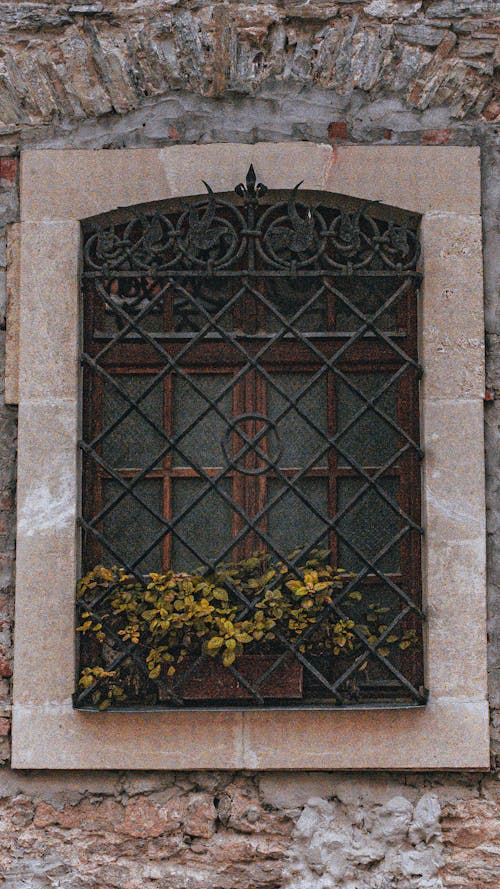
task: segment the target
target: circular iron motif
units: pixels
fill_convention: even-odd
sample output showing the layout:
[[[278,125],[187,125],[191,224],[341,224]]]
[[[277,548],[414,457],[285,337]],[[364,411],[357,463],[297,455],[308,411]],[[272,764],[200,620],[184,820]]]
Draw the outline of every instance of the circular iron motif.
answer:
[[[234,468],[242,474],[256,476],[265,472],[269,466],[276,466],[281,456],[282,446],[275,423],[265,415],[255,413],[238,415],[230,420],[221,442],[223,452],[229,466]],[[253,467],[248,467],[239,463],[240,460],[244,460],[247,454],[255,453],[259,460],[264,461],[264,465]],[[256,421],[260,427],[250,435],[239,428],[240,424],[244,424]],[[234,433],[242,440],[243,446],[232,456],[231,440]],[[262,450],[265,444],[267,450]]]

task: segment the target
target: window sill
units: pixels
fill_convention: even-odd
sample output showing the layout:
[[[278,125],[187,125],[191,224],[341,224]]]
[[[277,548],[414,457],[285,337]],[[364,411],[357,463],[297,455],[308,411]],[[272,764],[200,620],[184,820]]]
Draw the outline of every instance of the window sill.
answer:
[[[433,700],[428,705],[405,708],[322,711],[302,711],[300,721],[294,711],[167,711],[140,713],[98,713],[75,711],[67,704],[33,705],[17,703],[14,708],[14,743],[13,768],[21,768],[78,769],[267,769],[319,770],[384,769],[418,770],[431,769],[487,769],[489,765],[488,703],[450,700]]]

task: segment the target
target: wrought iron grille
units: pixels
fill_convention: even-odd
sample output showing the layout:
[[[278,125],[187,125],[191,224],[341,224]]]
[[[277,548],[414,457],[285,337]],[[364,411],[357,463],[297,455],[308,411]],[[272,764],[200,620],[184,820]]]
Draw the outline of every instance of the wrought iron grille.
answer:
[[[82,460],[84,485],[81,522],[84,570],[108,566],[82,585],[78,599],[79,671],[75,707],[321,706],[423,703],[420,579],[418,380],[416,305],[419,249],[416,218],[339,197],[271,192],[257,180],[252,166],[232,195],[215,195],[208,183],[206,197],[115,214],[88,224],[84,233],[83,303],[84,311]],[[251,643],[233,659],[225,642],[201,649],[192,626],[185,628],[176,670],[170,669],[171,619],[167,614],[164,635],[156,629],[154,664],[134,617],[154,599],[150,583],[165,584],[174,577],[182,607],[188,594],[200,605],[204,589],[222,587],[233,628],[254,621]],[[273,618],[259,638],[254,622]],[[217,614],[218,598],[208,602]]]

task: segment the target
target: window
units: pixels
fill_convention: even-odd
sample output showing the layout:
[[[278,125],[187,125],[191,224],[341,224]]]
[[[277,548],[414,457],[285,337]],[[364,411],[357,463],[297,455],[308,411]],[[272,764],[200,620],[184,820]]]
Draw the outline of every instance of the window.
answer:
[[[420,542],[417,316],[418,217],[325,194],[302,195],[297,187],[277,196],[257,181],[252,166],[233,198],[214,195],[171,207],[144,208],[89,224],[84,232],[83,305],[85,331],[83,419],[84,490],[82,519],[85,567],[121,565],[127,571],[126,592],[114,572],[108,586],[92,584],[80,597],[83,678],[74,699],[77,705],[209,704],[345,704],[426,701],[421,670]],[[211,613],[202,619],[200,602],[208,601],[205,583],[166,592],[152,604],[146,592],[152,573],[172,571],[224,579],[227,601],[208,600]],[[232,565],[254,559],[248,587],[238,583]],[[219,670],[217,683],[202,683],[208,671]],[[225,655],[231,678],[218,666]],[[139,587],[130,601],[130,579]],[[124,694],[112,699],[120,683]]]
[[[325,146],[289,143],[282,145],[209,145],[133,151],[34,151],[23,154],[21,169],[21,236],[19,318],[19,435],[13,760],[14,768],[184,768],[405,769],[488,768],[489,754],[485,658],[484,509],[482,426],[483,371],[479,152],[475,149],[439,147],[344,147],[333,151]],[[78,524],[80,505],[94,509],[93,492],[81,491],[80,439],[91,445],[88,429],[80,429],[81,401],[80,285],[85,268],[85,253],[94,223],[113,224],[120,237],[140,206],[169,220],[200,201],[200,180],[207,180],[217,197],[242,211],[243,196],[230,196],[251,162],[270,192],[261,196],[262,212],[278,200],[287,219],[291,185],[305,177],[293,200],[305,225],[316,210],[330,223],[344,211],[373,219],[387,244],[391,221],[385,207],[395,208],[392,223],[418,235],[422,247],[417,270],[422,276],[417,304],[419,340],[412,345],[404,331],[415,308],[411,292],[394,300],[405,314],[390,320],[359,345],[358,358],[370,339],[381,341],[380,357],[385,360],[384,334],[412,359],[404,377],[417,392],[416,350],[425,372],[420,384],[420,439],[425,458],[421,465],[422,578],[427,706],[394,707],[386,686],[361,707],[338,706],[310,694],[298,717],[295,697],[233,707],[223,700],[209,711],[201,700],[183,705],[167,700],[147,711],[93,713],[72,706],[76,671],[74,589],[82,570],[105,556],[104,542],[87,529],[83,542]],[[346,390],[353,392],[353,409],[380,393],[362,389],[363,377],[395,376],[395,364],[337,368],[356,385],[356,392],[329,367],[328,340],[346,343],[355,330],[348,322],[357,295],[331,276],[342,297],[341,329],[332,331],[333,320],[310,313],[306,330],[287,312],[279,285],[271,301],[258,280],[255,299],[266,309],[270,330],[223,329],[249,352],[284,333],[291,349],[319,348],[318,363],[289,373],[332,372],[347,411]],[[233,461],[249,442],[264,493],[276,480],[289,491],[288,437],[280,430],[283,459],[271,430],[258,416],[245,419],[254,429],[231,425],[243,414],[258,412],[253,401],[233,406],[231,399],[225,460]],[[354,436],[332,477],[353,484],[348,470],[353,459],[370,478],[386,465],[384,448],[393,447],[391,390],[403,392],[398,378],[379,399],[388,429],[373,462],[358,462]],[[253,369],[267,384],[247,398],[266,397],[264,417],[288,407],[296,425],[301,419],[290,382],[274,387],[264,376],[283,373],[279,366]],[[202,331],[157,329],[158,316],[145,304],[144,325],[152,354],[178,340],[189,350]],[[407,435],[418,445],[417,411],[396,395],[398,443]],[[415,497],[402,493],[403,472],[386,476],[393,486],[387,495],[417,524],[421,524]],[[406,590],[406,560],[417,557],[395,544],[400,566],[389,560],[380,568],[386,582]],[[267,548],[285,556],[280,521],[248,530],[246,536],[268,537]],[[106,325],[96,349],[103,350],[120,331],[119,303],[110,296]],[[140,393],[106,383],[119,397],[102,408],[103,433],[124,397],[137,403]],[[95,485],[107,483],[110,467],[123,482],[125,471],[146,469],[148,464],[128,466],[128,459],[95,473]],[[204,457],[201,468],[245,476],[241,487],[252,491],[252,477]],[[199,414],[192,380],[203,375],[181,365],[174,373],[194,393],[189,406]],[[357,585],[366,603],[377,584],[371,568]],[[420,682],[401,652],[401,672],[419,693]],[[238,518],[237,498],[228,490],[232,535]],[[345,566],[361,574],[363,559],[343,541],[344,552],[360,560]],[[127,363],[106,368],[124,377],[137,378]],[[363,524],[357,512],[348,531],[362,540]],[[409,441],[406,456],[417,472],[419,452]],[[375,684],[388,679],[370,653]],[[351,418],[347,413],[325,431],[327,439]],[[139,350],[144,333],[126,338],[124,346]],[[190,463],[174,463],[180,484],[192,483],[181,474]],[[326,446],[324,427],[315,422],[310,428]],[[163,300],[151,276],[151,302]],[[202,346],[219,349],[215,330]],[[191,219],[204,220],[205,209],[194,206]],[[118,552],[129,565],[140,552]],[[176,517],[162,507],[159,525]],[[144,412],[149,417],[156,410],[152,394]],[[129,307],[126,313],[137,325],[143,319]],[[193,568],[179,549],[179,567]],[[397,512],[398,534],[408,521]],[[104,375],[87,367],[94,383]],[[309,418],[307,395],[303,394],[304,414]],[[320,493],[305,504],[320,504]],[[83,515],[89,525],[98,513]],[[92,356],[88,337],[83,349]],[[327,520],[336,519],[333,504]],[[213,368],[223,375],[228,365]],[[285,278],[296,278],[288,266]]]

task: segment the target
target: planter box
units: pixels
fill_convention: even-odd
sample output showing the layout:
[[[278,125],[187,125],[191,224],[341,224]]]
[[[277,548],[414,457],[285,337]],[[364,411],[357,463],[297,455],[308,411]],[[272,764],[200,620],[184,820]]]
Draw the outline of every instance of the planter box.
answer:
[[[177,688],[177,694],[185,700],[211,700],[254,699],[252,693],[245,688],[230,671],[217,660],[206,657],[186,680],[182,686]],[[259,692],[263,698],[302,698],[302,665],[295,657],[290,656],[260,685]],[[272,665],[277,657],[262,655],[241,655],[233,665],[249,683],[255,683]],[[185,659],[177,669],[172,682],[176,682],[194,666],[196,658],[190,657]],[[160,691],[159,700],[169,700],[169,695]]]

